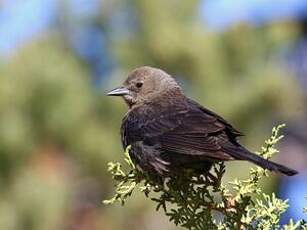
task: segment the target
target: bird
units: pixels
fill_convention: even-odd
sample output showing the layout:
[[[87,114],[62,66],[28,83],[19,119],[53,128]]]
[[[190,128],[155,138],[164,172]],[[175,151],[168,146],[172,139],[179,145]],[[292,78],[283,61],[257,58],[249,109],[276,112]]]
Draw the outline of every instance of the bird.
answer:
[[[288,176],[292,176],[298,173],[297,171],[282,165],[263,158],[249,150],[239,143],[239,137],[244,135],[223,118],[214,112],[204,107],[195,101],[184,95],[183,91],[172,76],[160,69],[148,66],[143,66],[135,69],[130,73],[122,85],[108,92],[106,96],[117,96],[122,97],[128,106],[128,111],[122,120],[121,129],[121,141],[124,149],[130,146],[129,154],[134,164],[142,171],[146,173],[164,178],[170,176],[174,173],[186,169],[191,169],[201,173],[205,173],[209,171],[213,164],[222,161],[242,160],[251,162],[265,169],[283,174]]]

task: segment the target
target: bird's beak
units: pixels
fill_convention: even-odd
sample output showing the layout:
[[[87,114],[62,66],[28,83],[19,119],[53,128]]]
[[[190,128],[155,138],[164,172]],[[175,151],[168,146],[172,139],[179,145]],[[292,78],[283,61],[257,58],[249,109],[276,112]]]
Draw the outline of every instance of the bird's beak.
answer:
[[[114,89],[107,93],[107,96],[121,96],[129,94],[129,90],[127,88],[123,87],[118,87]]]

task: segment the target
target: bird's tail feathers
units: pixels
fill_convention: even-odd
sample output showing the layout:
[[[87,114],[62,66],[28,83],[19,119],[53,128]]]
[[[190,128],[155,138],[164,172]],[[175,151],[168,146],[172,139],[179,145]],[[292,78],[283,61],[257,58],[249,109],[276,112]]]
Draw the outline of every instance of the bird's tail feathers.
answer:
[[[298,173],[297,171],[280,164],[267,160],[256,154],[249,151],[243,147],[241,145],[239,148],[235,146],[233,147],[227,147],[226,146],[225,151],[236,159],[245,160],[249,161],[265,169],[276,172],[279,172],[286,175],[291,176],[292,176]]]

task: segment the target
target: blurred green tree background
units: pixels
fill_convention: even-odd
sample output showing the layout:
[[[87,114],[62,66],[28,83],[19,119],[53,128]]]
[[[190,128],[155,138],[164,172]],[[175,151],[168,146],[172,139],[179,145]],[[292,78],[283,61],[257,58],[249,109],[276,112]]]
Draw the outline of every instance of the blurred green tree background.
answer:
[[[125,208],[104,206],[101,202],[113,192],[112,184],[106,169],[108,161],[121,159],[123,151],[120,144],[119,133],[120,122],[126,110],[126,106],[122,101],[104,97],[105,91],[118,85],[134,67],[149,65],[162,68],[177,78],[187,94],[223,116],[246,134],[242,141],[252,150],[256,151],[270,132],[272,126],[276,123],[299,119],[305,115],[303,93],[291,72],[276,57],[281,50],[293,43],[300,36],[300,27],[294,22],[278,22],[261,27],[252,27],[246,24],[237,25],[222,33],[215,33],[207,29],[198,16],[199,1],[154,1],[133,0],[129,1],[107,0],[97,17],[90,22],[98,25],[106,34],[108,49],[116,62],[111,74],[106,79],[101,87],[94,86],[91,79],[88,64],[70,50],[62,30],[49,31],[22,47],[8,59],[0,61],[0,229],[14,230],[23,229],[94,229],[175,229],[163,215],[154,211],[152,204],[145,202],[142,196],[130,200]],[[249,167],[248,163],[228,163],[227,168],[227,177],[238,177]],[[132,21],[126,25],[113,23],[112,18],[124,14]],[[274,184],[271,180],[265,185],[268,190],[274,190]],[[242,167],[239,173],[235,167]]]

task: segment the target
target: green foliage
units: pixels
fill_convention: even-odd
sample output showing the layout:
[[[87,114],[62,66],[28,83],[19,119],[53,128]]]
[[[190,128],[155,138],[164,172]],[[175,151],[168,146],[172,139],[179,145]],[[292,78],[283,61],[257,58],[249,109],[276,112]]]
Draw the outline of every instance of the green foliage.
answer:
[[[108,170],[112,175],[117,184],[114,197],[103,202],[106,204],[112,204],[116,202],[124,204],[127,198],[132,195],[134,190],[138,189],[156,203],[156,210],[163,209],[167,217],[177,225],[191,230],[216,229],[280,229],[279,220],[281,215],[288,207],[287,202],[277,198],[274,193],[270,195],[264,193],[259,185],[260,180],[264,177],[268,177],[267,171],[259,167],[250,169],[249,177],[244,180],[236,180],[223,184],[222,179],[225,172],[225,166],[223,162],[216,163],[210,173],[201,175],[189,170],[165,179],[162,183],[157,182],[138,170],[134,165],[129,156],[129,146],[125,153],[125,160],[131,170],[127,174],[119,162],[109,164]],[[279,130],[285,125],[281,125],[273,128],[271,137],[266,141],[259,154],[265,158],[269,158],[278,151],[274,145],[283,137],[279,135]],[[307,227],[306,223],[302,221],[296,223],[291,222],[287,225],[283,226],[284,229],[295,229]]]
[[[60,229],[64,217],[74,210],[74,200],[83,188],[76,189],[76,183],[83,183],[84,178],[91,178],[97,189],[103,179],[107,185],[106,174],[100,172],[108,160],[108,152],[114,151],[112,139],[107,138],[115,129],[108,128],[106,123],[100,122],[104,118],[108,118],[108,114],[99,115],[97,110],[101,107],[101,99],[94,94],[91,85],[90,77],[84,67],[72,53],[68,51],[58,38],[54,36],[37,40],[22,49],[0,68],[0,193],[0,223],[1,229],[10,229],[14,230],[23,229]]]

